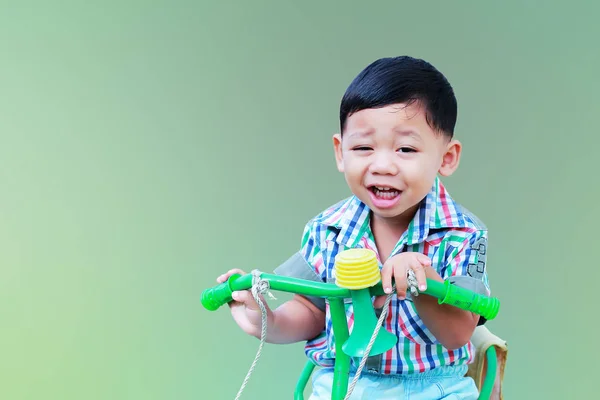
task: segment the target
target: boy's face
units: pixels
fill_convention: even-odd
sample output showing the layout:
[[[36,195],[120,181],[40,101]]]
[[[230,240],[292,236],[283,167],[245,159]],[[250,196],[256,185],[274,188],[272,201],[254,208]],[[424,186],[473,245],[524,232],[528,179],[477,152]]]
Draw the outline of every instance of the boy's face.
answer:
[[[460,143],[434,131],[426,122],[425,113],[417,102],[408,106],[401,104],[375,109],[366,109],[355,113],[347,119],[343,136],[337,133],[333,138],[337,167],[344,174],[351,191],[372,210],[375,218],[382,219],[389,223],[407,225],[413,217],[418,205],[430,190],[437,174],[448,176],[454,172],[458,165],[461,147]]]

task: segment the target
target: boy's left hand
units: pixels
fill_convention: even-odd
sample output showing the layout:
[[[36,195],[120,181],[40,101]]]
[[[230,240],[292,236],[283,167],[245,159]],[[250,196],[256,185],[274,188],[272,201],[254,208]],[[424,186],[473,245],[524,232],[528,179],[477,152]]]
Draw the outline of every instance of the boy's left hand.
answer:
[[[408,286],[407,279],[408,271],[411,270],[413,271],[417,280],[420,291],[426,290],[427,285],[425,267],[431,266],[431,260],[426,256],[420,253],[414,252],[404,252],[393,256],[387,259],[381,271],[382,286],[387,294],[391,293],[392,287],[392,276],[395,282],[397,295],[400,300],[405,299]],[[386,296],[381,296],[376,299],[374,306],[378,308],[383,306]]]

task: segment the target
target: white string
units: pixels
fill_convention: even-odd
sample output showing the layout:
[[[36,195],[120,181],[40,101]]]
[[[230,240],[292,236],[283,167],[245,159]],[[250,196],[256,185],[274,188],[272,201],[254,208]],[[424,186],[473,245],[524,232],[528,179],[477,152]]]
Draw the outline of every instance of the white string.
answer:
[[[387,314],[388,308],[395,288],[395,284],[392,288],[392,292],[388,295],[384,304],[383,309],[376,326],[370,341],[367,347],[354,377],[349,387],[344,400],[348,400],[351,395],[366,363],[370,351],[377,337],[379,331]],[[407,281],[409,289],[412,295],[418,296],[418,291],[417,289],[418,283],[413,271],[409,269]]]
[[[253,280],[251,292],[261,311],[261,335],[260,344],[254,360],[234,400],[239,400],[240,397],[248,382],[250,377],[254,370],[262,351],[266,338],[268,321],[266,308],[260,297],[261,294],[266,293],[273,299],[276,299],[269,290],[270,287],[269,282],[260,278],[260,272],[257,270],[252,270]],[[370,351],[376,339],[380,329],[386,316],[395,286],[387,297],[381,314],[379,318],[375,329],[366,349],[353,380],[349,386],[347,393],[344,400],[348,400],[351,395],[365,365]],[[407,282],[412,295],[418,296],[417,281],[413,271],[409,269]]]
[[[269,290],[270,286],[268,281],[261,279],[259,270],[252,270],[253,279],[251,292],[261,311],[262,318],[261,319],[262,324],[260,344],[254,360],[234,400],[239,399],[248,382],[250,377],[254,370],[262,351],[262,349],[266,340],[267,330],[267,312],[265,306],[259,296],[264,293],[268,294],[270,298],[275,299],[275,298]]]
[[[388,307],[392,297],[394,293],[390,293],[387,297],[381,314],[378,320],[377,324],[370,341],[366,349],[362,359],[360,363],[356,373],[349,387],[346,395],[344,400],[348,400],[360,376],[368,357],[370,351],[374,343],[378,333],[387,314]]]

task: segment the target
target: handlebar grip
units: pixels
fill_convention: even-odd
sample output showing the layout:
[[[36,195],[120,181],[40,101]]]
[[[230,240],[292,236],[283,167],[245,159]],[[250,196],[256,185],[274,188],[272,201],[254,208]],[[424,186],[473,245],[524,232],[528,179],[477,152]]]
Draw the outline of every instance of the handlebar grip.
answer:
[[[499,311],[500,303],[498,299],[479,294],[452,284],[447,279],[444,283],[445,288],[445,292],[444,296],[438,299],[439,304],[447,304],[475,313],[484,317],[485,319],[490,320],[494,319],[497,315]]]
[[[232,274],[227,281],[216,286],[203,291],[201,297],[201,303],[206,310],[213,311],[233,300],[231,296],[233,290],[231,286],[232,283],[242,275],[239,274]]]

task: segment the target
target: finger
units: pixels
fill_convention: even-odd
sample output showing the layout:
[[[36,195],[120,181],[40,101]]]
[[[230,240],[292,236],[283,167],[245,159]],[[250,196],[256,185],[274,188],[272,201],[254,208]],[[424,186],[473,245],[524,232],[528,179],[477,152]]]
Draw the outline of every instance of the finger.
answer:
[[[382,308],[385,303],[387,296],[376,296],[376,297],[373,303],[374,308]]]
[[[232,269],[216,278],[218,283],[222,283],[226,281],[231,275],[236,274],[244,275],[246,274],[243,270],[239,269]]]
[[[418,283],[418,287],[419,291],[423,291],[427,289],[427,280],[425,270],[422,265],[422,264],[418,262],[414,262],[411,269],[412,269],[414,273]]]
[[[423,254],[419,254],[418,257],[417,257],[422,266],[431,266],[431,259]]]
[[[393,271],[393,265],[389,264],[388,265],[384,265],[384,266],[381,271],[381,275],[382,285],[384,292],[388,294],[391,293],[392,289],[392,283],[391,283]]]
[[[260,308],[258,304],[255,300],[250,291],[244,290],[246,291],[236,291],[232,293],[232,297],[236,302],[244,304],[247,309],[255,311],[260,310]],[[260,300],[264,303],[263,299]]]
[[[405,265],[397,265],[394,269],[394,275],[397,295],[400,300],[404,300],[406,296],[407,284],[407,271]]]

